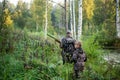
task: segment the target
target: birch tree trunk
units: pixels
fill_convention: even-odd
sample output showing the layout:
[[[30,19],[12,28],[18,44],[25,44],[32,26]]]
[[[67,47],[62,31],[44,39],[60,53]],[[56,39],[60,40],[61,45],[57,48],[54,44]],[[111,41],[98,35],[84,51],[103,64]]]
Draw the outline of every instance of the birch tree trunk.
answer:
[[[116,0],[116,25],[117,33],[117,37],[120,38],[120,20],[119,13],[120,15],[119,8],[119,0]]]
[[[38,24],[36,20],[36,31],[38,31]]]
[[[46,7],[45,16],[46,14],[45,23],[45,39],[47,39],[47,32],[48,22],[47,15],[48,9],[47,8],[48,4],[48,0],[46,0]]]
[[[68,31],[68,27],[67,20],[67,0],[64,1],[65,7],[65,25],[66,33]]]
[[[67,0],[64,0],[65,8],[65,25],[66,33],[68,31],[67,18]]]
[[[82,0],[79,0],[78,3],[78,9],[79,7],[78,16],[78,29],[77,40],[81,39],[82,31]]]
[[[75,15],[75,0],[73,0],[73,31],[74,37],[76,40],[76,28]]]
[[[72,36],[74,36],[73,31],[73,23],[72,10],[72,0],[70,0],[70,28]]]
[[[36,17],[36,31],[38,31],[38,14]]]

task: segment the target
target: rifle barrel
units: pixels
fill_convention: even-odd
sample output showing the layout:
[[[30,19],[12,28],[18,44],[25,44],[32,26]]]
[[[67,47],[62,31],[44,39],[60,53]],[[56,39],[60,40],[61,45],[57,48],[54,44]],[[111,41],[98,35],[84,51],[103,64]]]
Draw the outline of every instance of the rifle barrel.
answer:
[[[47,33],[47,35],[55,40],[56,42],[61,43],[60,40],[59,40],[50,34]]]

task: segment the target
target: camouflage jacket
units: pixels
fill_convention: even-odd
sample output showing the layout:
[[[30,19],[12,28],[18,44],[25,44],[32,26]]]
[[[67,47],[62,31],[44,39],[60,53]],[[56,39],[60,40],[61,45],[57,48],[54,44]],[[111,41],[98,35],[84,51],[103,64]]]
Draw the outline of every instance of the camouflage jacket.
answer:
[[[87,58],[86,55],[82,49],[83,48],[78,48],[80,49],[76,49],[73,53],[72,60],[73,61],[76,63],[77,61],[80,62],[85,62]]]
[[[68,52],[73,52],[75,50],[74,46],[75,40],[71,37],[66,37],[62,39],[61,42],[60,46],[64,51],[65,52],[70,53]]]
[[[74,63],[74,69],[77,70],[79,69],[80,71],[81,67],[84,67],[84,63],[87,59],[86,55],[85,54],[82,49],[83,48],[78,48],[80,49],[76,49],[73,53],[72,60]]]

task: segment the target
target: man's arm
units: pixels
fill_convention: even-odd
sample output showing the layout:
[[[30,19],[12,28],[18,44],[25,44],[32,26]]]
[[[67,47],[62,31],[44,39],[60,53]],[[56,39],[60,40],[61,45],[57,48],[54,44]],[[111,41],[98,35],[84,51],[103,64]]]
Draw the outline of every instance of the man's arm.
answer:
[[[60,42],[62,42],[60,44],[60,48],[63,48],[65,43],[65,38],[62,38]]]
[[[63,39],[61,39],[60,46],[60,48],[63,48]]]

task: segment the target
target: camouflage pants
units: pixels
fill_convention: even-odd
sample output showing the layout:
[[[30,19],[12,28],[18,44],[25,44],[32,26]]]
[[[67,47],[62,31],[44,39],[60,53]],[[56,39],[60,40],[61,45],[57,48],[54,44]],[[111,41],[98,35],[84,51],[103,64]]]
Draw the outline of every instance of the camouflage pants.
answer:
[[[84,62],[78,62],[74,64],[74,69],[75,75],[76,77],[80,77],[79,73],[80,75],[81,71],[82,73],[84,69]]]
[[[63,49],[61,53],[62,56],[63,64],[67,62],[70,63],[71,62],[72,52],[70,53],[66,53]]]

